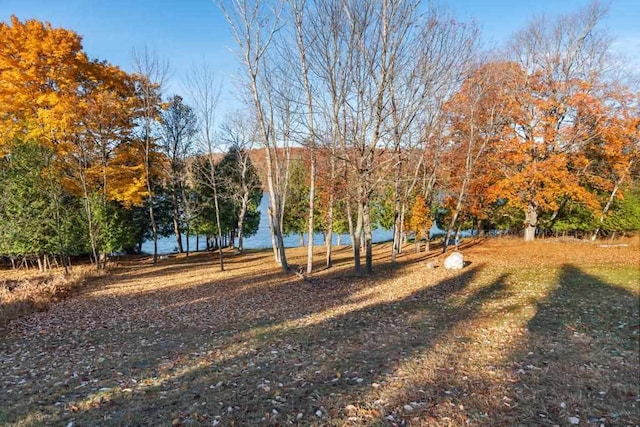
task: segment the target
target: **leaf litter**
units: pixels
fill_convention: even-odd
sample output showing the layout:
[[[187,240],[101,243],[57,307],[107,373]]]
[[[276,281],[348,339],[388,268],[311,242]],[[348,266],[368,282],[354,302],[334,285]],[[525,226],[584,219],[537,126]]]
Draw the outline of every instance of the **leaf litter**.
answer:
[[[57,302],[47,311],[27,315],[4,325],[0,358],[0,423],[15,425],[346,425],[501,425],[524,424],[561,425],[576,419],[607,424],[638,424],[638,308],[637,246],[596,249],[590,245],[544,241],[528,245],[509,239],[483,241],[462,249],[472,264],[459,272],[426,268],[426,263],[438,258],[440,253],[421,254],[403,253],[398,267],[387,266],[389,245],[377,245],[375,255],[380,261],[373,277],[351,275],[348,247],[337,251],[335,269],[316,272],[309,281],[279,273],[268,252],[228,255],[228,272],[219,272],[211,255],[177,256],[154,267],[136,260],[123,261],[79,295]],[[305,262],[303,250],[290,250],[293,262]]]

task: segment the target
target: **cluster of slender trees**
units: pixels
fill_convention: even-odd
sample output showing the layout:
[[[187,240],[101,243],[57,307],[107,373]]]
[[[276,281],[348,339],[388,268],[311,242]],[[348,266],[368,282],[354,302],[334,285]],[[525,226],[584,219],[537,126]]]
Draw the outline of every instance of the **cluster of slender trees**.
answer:
[[[220,1],[220,5],[235,36],[237,58],[244,67],[245,100],[251,105],[259,132],[258,141],[266,151],[266,178],[270,201],[270,222],[275,260],[287,271],[288,266],[282,237],[291,226],[285,220],[292,195],[291,176],[300,181],[299,172],[291,161],[291,147],[304,147],[307,151],[305,168],[307,194],[306,223],[309,236],[320,227],[329,237],[337,220],[350,231],[356,272],[360,272],[363,252],[365,272],[372,272],[372,229],[378,224],[394,229],[393,260],[402,248],[403,233],[409,230],[428,241],[433,220],[446,230],[444,249],[460,228],[517,230],[529,241],[546,233],[585,232],[594,238],[601,233],[637,229],[638,193],[632,185],[638,175],[639,129],[638,84],[611,51],[611,39],[599,26],[607,10],[596,2],[569,16],[535,18],[501,49],[489,52],[481,48],[478,29],[422,2],[405,0],[273,0],[269,1]],[[313,243],[309,238],[306,272],[312,271]],[[332,238],[326,238],[326,267],[331,265]]]
[[[225,238],[233,242],[236,232],[242,248],[242,237],[256,232],[259,219],[258,206],[262,196],[260,180],[249,156],[252,142],[251,131],[240,117],[230,118],[222,131],[214,127],[213,118],[219,90],[211,72],[205,67],[194,71],[190,89],[195,106],[186,105],[182,97],[164,95],[169,65],[147,49],[133,52],[133,74],[102,61],[88,59],[82,49],[81,38],[75,33],[33,20],[22,22],[14,17],[10,23],[0,24],[0,184],[0,257],[15,267],[34,264],[43,270],[55,265],[67,268],[73,256],[89,255],[98,268],[104,267],[110,253],[139,251],[143,240],[154,240],[154,261],[156,261],[158,236],[175,234],[177,246],[182,253],[182,233],[207,236],[207,246],[221,247]]]
[[[187,88],[190,106],[179,96],[165,96],[168,65],[146,49],[133,53],[133,74],[84,55],[78,34],[35,21],[0,24],[0,255],[35,255],[42,264],[53,253],[64,266],[67,255],[88,252],[99,267],[110,252],[131,248],[145,239],[153,239],[155,263],[158,235],[176,234],[178,250],[183,251],[181,234],[207,235],[218,249],[220,268],[224,268],[223,241],[242,246],[243,237],[256,230],[263,187],[269,196],[268,214],[275,262],[288,272],[284,235],[325,233],[326,268],[332,265],[333,232],[350,234],[356,273],[373,271],[372,230],[377,227],[393,230],[392,261],[396,261],[408,234],[428,247],[434,222],[444,231],[443,251],[462,229],[474,229],[479,233],[497,230],[519,233],[529,241],[542,234],[577,233],[592,236],[640,229],[640,194],[637,189],[640,130],[638,82],[611,51],[611,39],[599,26],[607,11],[596,2],[571,15],[534,19],[498,51],[482,50],[479,29],[421,1],[399,0],[230,0],[218,2],[235,38],[237,58],[242,65],[241,96],[246,112],[215,124],[220,86],[211,70],[205,67],[193,71]],[[306,272],[313,270],[313,238],[308,238]]]

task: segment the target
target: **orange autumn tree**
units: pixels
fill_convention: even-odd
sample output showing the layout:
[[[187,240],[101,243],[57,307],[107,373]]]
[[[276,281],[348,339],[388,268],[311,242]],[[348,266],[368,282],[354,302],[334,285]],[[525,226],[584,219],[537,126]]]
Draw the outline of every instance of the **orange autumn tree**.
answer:
[[[449,127],[448,165],[449,169],[448,189],[449,195],[447,202],[452,212],[443,246],[443,252],[446,252],[454,227],[459,222],[461,213],[467,209],[470,188],[489,187],[489,182],[483,182],[489,175],[484,173],[484,169],[492,167],[486,159],[488,151],[493,150],[497,143],[509,131],[512,120],[510,116],[514,108],[513,83],[522,77],[522,70],[517,64],[510,62],[489,62],[478,67],[463,83],[460,89],[445,106]]]
[[[640,159],[640,93],[632,91],[620,84],[604,85],[600,97],[586,96],[581,98],[581,118],[585,125],[595,137],[590,139],[583,152],[588,161],[588,184],[598,196],[599,209],[595,214],[596,224],[592,239],[596,239],[605,220],[615,200],[623,197],[621,191],[625,184],[637,178],[637,166]]]
[[[49,24],[33,20],[21,21],[13,16],[10,24],[0,23],[0,152],[11,153],[13,144],[21,142],[37,143],[53,152],[48,172],[57,174],[57,179],[68,192],[83,199],[92,254],[95,263],[108,248],[103,244],[108,231],[96,224],[94,212],[97,207],[92,199],[100,199],[99,205],[106,206],[107,202],[116,202],[125,206],[139,205],[145,196],[143,164],[136,141],[132,137],[138,101],[133,78],[116,67],[106,63],[88,59],[82,48],[82,38],[72,31],[53,27]]]
[[[529,27],[516,35],[512,48],[514,60],[518,62],[525,72],[521,78],[513,82],[514,121],[511,134],[501,140],[501,167],[502,178],[490,189],[494,199],[512,208],[522,209],[524,213],[524,240],[529,241],[534,240],[541,213],[555,217],[567,199],[591,209],[597,208],[597,199],[584,187],[582,178],[587,162],[581,153],[584,146],[594,135],[585,132],[579,121],[577,108],[581,94],[589,93],[602,77],[608,46],[607,39],[597,31],[597,25],[604,15],[604,10],[595,3],[576,15],[563,16],[552,22],[540,18],[532,22]]]

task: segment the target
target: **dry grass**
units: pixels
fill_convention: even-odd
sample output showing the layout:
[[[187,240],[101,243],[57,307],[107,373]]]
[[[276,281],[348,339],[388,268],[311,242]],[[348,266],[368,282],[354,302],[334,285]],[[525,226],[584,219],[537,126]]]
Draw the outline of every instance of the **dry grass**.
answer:
[[[586,243],[545,241],[526,245],[514,240],[492,240],[462,248],[470,265],[458,272],[425,268],[426,260],[442,263],[439,253],[422,254],[404,253],[397,268],[388,265],[389,244],[376,246],[376,275],[358,278],[350,273],[348,247],[336,252],[336,268],[316,273],[308,282],[279,272],[268,252],[252,252],[241,255],[227,254],[227,272],[218,272],[213,254],[171,258],[154,267],[145,259],[125,260],[81,295],[53,305],[49,311],[20,318],[6,326],[0,352],[0,423],[15,425],[208,425],[567,425],[578,419],[581,425],[636,425],[640,423],[638,390],[639,254],[637,240],[624,247],[602,247]],[[304,250],[290,250],[291,262],[303,264]],[[323,255],[318,248],[318,267]]]
[[[55,269],[47,273],[41,273],[34,270],[0,271],[0,326],[27,314],[47,310],[50,305],[67,297],[84,285],[88,275],[97,276],[86,266],[78,266],[65,275],[62,269]]]

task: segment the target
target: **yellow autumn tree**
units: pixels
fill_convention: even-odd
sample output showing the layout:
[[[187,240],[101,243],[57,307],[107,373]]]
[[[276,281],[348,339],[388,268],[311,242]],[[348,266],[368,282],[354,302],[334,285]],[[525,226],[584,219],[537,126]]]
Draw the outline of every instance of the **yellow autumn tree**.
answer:
[[[83,198],[92,253],[96,262],[107,249],[100,241],[98,227],[94,218],[96,206],[116,202],[126,207],[142,204],[147,194],[144,155],[141,144],[135,139],[133,131],[141,108],[135,77],[108,63],[89,59],[82,49],[82,38],[74,32],[34,20],[21,21],[14,16],[9,23],[0,23],[0,153],[10,153],[15,142],[32,142],[46,147],[54,153],[49,173],[54,170],[66,191]]]
[[[0,22],[0,149],[7,151],[14,140],[36,140],[43,144],[55,145],[58,141],[64,141],[76,122],[73,116],[78,94],[81,72],[89,62],[82,50],[81,37],[69,30],[52,28],[50,24],[44,24],[36,20],[20,21],[13,15],[10,24]]]
[[[420,252],[421,239],[426,238],[428,243],[429,231],[432,225],[432,220],[428,205],[423,195],[419,193],[416,197],[411,209],[410,216],[408,223],[409,229],[415,233],[415,244],[416,252]],[[426,250],[430,249],[427,246]]]

